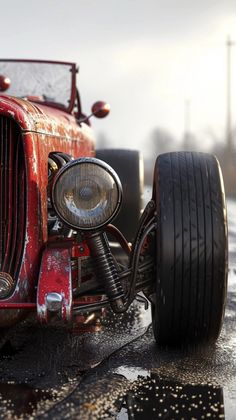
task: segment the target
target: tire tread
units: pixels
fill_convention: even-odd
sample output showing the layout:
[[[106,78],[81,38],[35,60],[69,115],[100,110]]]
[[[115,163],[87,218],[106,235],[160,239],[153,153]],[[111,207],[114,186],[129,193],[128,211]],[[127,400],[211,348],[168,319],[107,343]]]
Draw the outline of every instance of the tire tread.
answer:
[[[190,341],[210,341],[216,339],[220,331],[224,312],[226,293],[227,251],[227,238],[224,196],[219,165],[215,157],[208,154],[192,152],[175,152],[161,155],[157,158],[155,169],[153,197],[156,201],[158,230],[157,235],[157,264],[156,303],[154,312],[153,327],[156,341],[164,344]]]

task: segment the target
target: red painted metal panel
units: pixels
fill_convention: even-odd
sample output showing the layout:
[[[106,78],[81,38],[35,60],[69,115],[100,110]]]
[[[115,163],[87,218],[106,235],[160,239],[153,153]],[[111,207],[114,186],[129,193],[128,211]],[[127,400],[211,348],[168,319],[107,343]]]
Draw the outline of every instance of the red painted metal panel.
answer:
[[[7,310],[17,309],[32,310],[36,309],[37,306],[36,303],[27,303],[21,302],[11,303],[7,302],[9,303],[0,302],[0,310],[4,310],[9,309]]]
[[[46,298],[49,293],[57,293],[62,296],[61,316],[64,321],[69,321],[72,316],[72,288],[71,277],[70,250],[68,249],[46,248],[43,254],[39,276],[39,279],[37,293],[37,312],[38,318],[42,323],[48,320],[48,310],[46,302]]]
[[[94,156],[94,140],[91,129],[85,124],[79,126],[73,116],[65,112],[53,109],[47,106],[37,106],[25,100],[4,96],[0,96],[0,116],[16,123],[19,128],[18,134],[21,138],[22,146],[20,161],[25,163],[25,173],[19,172],[14,181],[10,176],[6,184],[0,176],[0,192],[5,196],[8,190],[13,192],[8,200],[8,209],[0,206],[0,213],[8,211],[12,218],[18,220],[18,224],[10,227],[12,240],[12,246],[15,250],[15,260],[10,259],[10,263],[20,264],[20,268],[14,275],[18,277],[14,292],[10,297],[1,301],[2,303],[35,302],[35,289],[37,285],[42,250],[48,240],[47,231],[47,203],[48,157],[49,153],[59,151],[67,153],[74,157],[85,156]],[[1,313],[0,326],[14,323],[22,315],[18,309]],[[16,170],[19,150],[15,145],[7,151],[10,157],[14,153],[14,170]],[[16,211],[17,202],[23,195],[25,206],[19,205]],[[3,142],[1,142],[0,147],[4,156]],[[26,224],[19,221],[26,217]],[[0,252],[3,245],[0,240]],[[11,248],[9,240],[7,249]],[[7,136],[11,140],[11,132]],[[2,226],[0,223],[0,238]],[[16,195],[17,190],[21,195]],[[19,247],[22,243],[23,250]]]

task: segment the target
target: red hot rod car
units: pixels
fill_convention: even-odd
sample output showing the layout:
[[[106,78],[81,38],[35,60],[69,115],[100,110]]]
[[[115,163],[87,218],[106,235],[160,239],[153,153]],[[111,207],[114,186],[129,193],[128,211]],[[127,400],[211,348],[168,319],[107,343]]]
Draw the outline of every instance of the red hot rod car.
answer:
[[[77,66],[71,63],[25,60],[0,60],[0,322],[2,330],[24,318],[28,310],[34,310],[40,322],[50,322],[52,315],[64,321],[71,321],[74,315],[93,313],[109,305],[116,314],[127,310],[134,299],[151,303],[154,335],[159,344],[208,341],[215,340],[219,334],[224,313],[227,278],[227,226],[222,178],[217,158],[207,154],[186,152],[169,153],[158,156],[154,170],[152,196],[145,208],[141,210],[142,168],[139,152],[127,150],[96,150],[90,120],[91,115],[102,118],[110,111],[105,102],[96,102],[89,117],[82,112],[79,93],[76,87]]]

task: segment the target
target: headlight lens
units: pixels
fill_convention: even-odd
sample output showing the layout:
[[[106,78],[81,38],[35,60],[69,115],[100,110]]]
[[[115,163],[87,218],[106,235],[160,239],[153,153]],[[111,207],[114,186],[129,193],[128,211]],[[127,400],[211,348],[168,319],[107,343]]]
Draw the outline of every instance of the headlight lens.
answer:
[[[0,298],[2,299],[7,297],[13,289],[14,283],[14,281],[10,274],[5,272],[0,272]]]
[[[58,172],[54,180],[52,190],[52,200],[55,210],[60,218],[72,228],[83,230],[92,230],[100,227],[110,222],[117,213],[119,209],[121,202],[122,191],[120,182],[118,176],[112,168],[104,162],[94,158],[81,158],[66,165]]]

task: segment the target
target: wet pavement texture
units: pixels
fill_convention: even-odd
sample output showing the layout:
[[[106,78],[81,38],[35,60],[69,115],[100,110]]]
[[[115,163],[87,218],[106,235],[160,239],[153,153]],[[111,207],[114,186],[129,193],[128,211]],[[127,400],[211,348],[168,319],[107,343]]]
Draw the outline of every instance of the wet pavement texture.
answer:
[[[93,332],[69,327],[65,329],[57,325],[40,327],[31,320],[14,329],[0,351],[0,419],[79,419],[83,420],[102,419],[118,420],[139,419],[236,419],[236,216],[236,202],[228,201],[230,247],[229,273],[228,299],[224,324],[220,338],[214,346],[174,349],[157,348],[152,334],[150,310],[146,311],[142,305],[134,303],[127,314],[116,316],[109,314]]]

